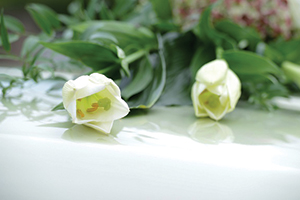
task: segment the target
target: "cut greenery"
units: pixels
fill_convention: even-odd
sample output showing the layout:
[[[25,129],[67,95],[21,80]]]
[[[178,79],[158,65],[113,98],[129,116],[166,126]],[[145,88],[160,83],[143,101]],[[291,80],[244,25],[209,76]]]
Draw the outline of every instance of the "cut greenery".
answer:
[[[217,58],[226,60],[229,66],[238,76],[242,83],[243,90],[242,99],[272,109],[271,99],[276,96],[287,96],[291,93],[299,92],[299,86],[294,74],[281,69],[282,64],[286,61],[300,65],[300,38],[293,38],[288,41],[280,39],[265,41],[254,29],[239,26],[229,19],[213,22],[210,15],[215,5],[209,6],[203,11],[198,24],[191,29],[183,32],[175,22],[173,14],[172,1],[149,0],[141,3],[137,0],[124,1],[120,0],[107,1],[103,0],[90,0],[87,4],[80,0],[71,2],[68,8],[69,14],[60,14],[45,5],[39,4],[29,4],[26,8],[33,20],[41,30],[40,34],[34,35],[26,33],[24,26],[21,21],[11,16],[4,15],[3,9],[1,13],[0,26],[1,37],[0,44],[4,50],[0,52],[0,59],[18,60],[24,77],[8,77],[2,73],[0,84],[3,96],[8,94],[9,89],[27,80],[39,81],[43,72],[50,72],[52,79],[56,76],[56,71],[72,72],[75,77],[96,72],[104,74],[120,85],[123,97],[128,103],[132,109],[148,109],[155,105],[165,106],[184,105],[191,105],[190,92],[197,71],[205,64]],[[20,36],[25,36],[20,55],[15,55],[10,52],[11,43],[19,40]],[[63,109],[62,104],[53,109]]]

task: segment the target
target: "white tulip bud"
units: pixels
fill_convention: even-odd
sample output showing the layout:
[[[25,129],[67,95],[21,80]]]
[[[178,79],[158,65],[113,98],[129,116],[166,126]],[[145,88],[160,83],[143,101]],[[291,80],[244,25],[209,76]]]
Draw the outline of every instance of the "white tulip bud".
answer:
[[[218,59],[210,62],[201,67],[198,71],[196,77],[196,81],[193,86],[191,95],[196,117],[203,117],[208,116],[213,119],[218,120],[222,118],[225,114],[232,111],[235,107],[241,94],[241,85],[240,81],[236,75],[228,67],[228,65],[225,60]]]
[[[118,87],[112,80],[98,73],[94,73],[89,76],[85,75],[80,77],[75,80],[70,80],[67,82],[65,84],[62,91],[63,100],[63,104],[65,108],[68,112],[72,118],[72,122],[78,124],[83,124],[90,127],[103,132],[108,133],[110,132],[114,121],[121,118],[125,116],[129,113],[129,108],[127,104],[121,97],[120,89]]]

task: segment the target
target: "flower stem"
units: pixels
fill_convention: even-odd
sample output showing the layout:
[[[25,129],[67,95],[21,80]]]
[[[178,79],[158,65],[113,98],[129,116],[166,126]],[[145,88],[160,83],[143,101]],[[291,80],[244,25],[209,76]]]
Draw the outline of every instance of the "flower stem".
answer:
[[[216,50],[216,55],[217,59],[222,59],[223,51],[224,51],[222,47],[217,47]]]
[[[140,58],[146,54],[146,51],[142,49],[143,50],[136,51],[136,52],[129,55],[124,58],[125,62],[127,62],[129,64],[135,61]]]

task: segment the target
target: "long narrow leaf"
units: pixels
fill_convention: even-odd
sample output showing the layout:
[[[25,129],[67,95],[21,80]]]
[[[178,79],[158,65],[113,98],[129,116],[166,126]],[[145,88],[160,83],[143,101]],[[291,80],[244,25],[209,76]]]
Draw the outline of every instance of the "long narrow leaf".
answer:
[[[128,102],[129,106],[133,109],[147,109],[152,107],[157,101],[160,97],[165,86],[166,78],[166,64],[165,57],[163,51],[163,44],[162,39],[159,35],[158,40],[160,48],[159,54],[155,64],[156,66],[154,70],[154,75],[152,80],[146,89],[138,95],[133,99],[132,99]]]
[[[147,58],[145,57],[144,59],[140,61],[137,67],[136,71],[133,75],[133,79],[122,91],[122,95],[125,99],[129,99],[131,96],[140,92],[147,87],[147,86],[151,81],[153,77],[153,72],[151,64]]]
[[[7,29],[10,30],[14,32],[20,33],[24,33],[25,31],[24,25],[23,25],[21,21],[13,17],[9,16],[4,16],[4,18],[5,24]]]
[[[49,43],[41,42],[41,44],[50,49],[64,55],[74,59],[80,61],[87,66],[91,67],[95,71],[100,71],[106,75],[109,75],[112,79],[112,76],[116,74],[121,68],[122,59],[118,57],[117,49],[114,51],[111,49],[96,43],[85,41],[72,41],[70,42]]]
[[[232,70],[238,74],[243,74],[247,75],[252,74],[266,74],[270,73],[278,75],[282,74],[280,70],[277,65],[267,58],[263,57],[251,52],[245,51],[237,51],[231,50],[229,51],[225,51],[222,56],[228,62],[229,66]]]
[[[1,17],[0,21],[1,23],[0,27],[1,39],[3,48],[7,51],[10,51],[11,48],[8,36],[7,29],[6,30],[3,14],[3,8],[1,12]]]
[[[58,28],[60,25],[60,23],[57,15],[53,10],[48,7],[44,5],[38,4],[31,4],[26,7],[26,8],[34,20],[37,24],[43,31],[49,35],[53,34],[52,33],[52,29]]]

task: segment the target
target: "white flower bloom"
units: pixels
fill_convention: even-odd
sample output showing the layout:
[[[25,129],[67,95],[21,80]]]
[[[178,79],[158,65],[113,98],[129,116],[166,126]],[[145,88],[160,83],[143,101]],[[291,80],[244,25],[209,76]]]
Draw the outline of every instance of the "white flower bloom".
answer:
[[[219,59],[208,63],[201,67],[198,71],[196,77],[196,81],[192,88],[192,99],[196,117],[203,117],[208,116],[213,119],[218,120],[222,118],[225,114],[232,111],[235,107],[241,94],[241,85],[240,81],[233,71],[228,68],[228,64],[223,60]]]
[[[300,65],[287,61],[284,61],[282,64],[282,68],[285,74],[291,81],[295,82],[298,86],[299,88],[300,86]]]
[[[110,132],[114,121],[121,118],[125,116],[129,113],[129,108],[125,101],[121,97],[120,89],[118,87],[112,80],[108,78],[103,75],[96,73],[94,73],[89,76],[85,75],[80,77],[75,80],[70,80],[66,82],[62,90],[63,102],[65,108],[69,113],[72,118],[72,122],[78,124],[83,124],[90,127],[103,132],[108,133]]]

